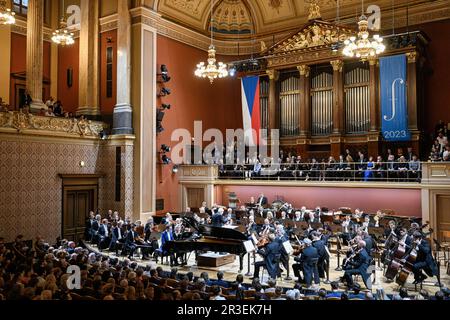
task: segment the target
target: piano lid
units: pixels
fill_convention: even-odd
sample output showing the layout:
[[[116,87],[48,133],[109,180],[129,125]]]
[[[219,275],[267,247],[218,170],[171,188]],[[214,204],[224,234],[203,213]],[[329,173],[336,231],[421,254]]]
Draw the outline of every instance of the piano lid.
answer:
[[[243,240],[248,240],[247,236],[241,232],[234,229],[218,227],[207,225],[199,225],[199,231],[203,236],[207,236],[212,237],[224,239]]]

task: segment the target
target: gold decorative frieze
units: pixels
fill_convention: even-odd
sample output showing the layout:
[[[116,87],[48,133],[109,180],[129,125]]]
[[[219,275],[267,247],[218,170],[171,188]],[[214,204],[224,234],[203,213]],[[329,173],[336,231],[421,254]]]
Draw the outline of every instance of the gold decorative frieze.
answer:
[[[74,119],[54,117],[48,117],[36,116],[31,114],[19,112],[0,112],[0,131],[8,131],[11,129],[15,129],[19,133],[30,133],[34,132],[41,135],[67,135],[76,137],[99,138],[99,134],[106,126],[104,123],[100,122],[82,119]]]
[[[407,58],[408,62],[409,63],[413,63],[417,62],[419,57],[419,53],[415,51],[411,52],[406,53]]]

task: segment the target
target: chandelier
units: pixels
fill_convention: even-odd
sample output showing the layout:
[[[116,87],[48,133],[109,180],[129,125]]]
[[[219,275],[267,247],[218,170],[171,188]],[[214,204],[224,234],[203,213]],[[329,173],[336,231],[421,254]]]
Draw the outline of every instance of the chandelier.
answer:
[[[359,20],[358,25],[359,32],[358,33],[358,38],[353,36],[343,42],[345,46],[343,50],[343,55],[350,57],[355,57],[359,58],[364,61],[371,57],[374,57],[385,51],[385,46],[383,43],[383,39],[378,34],[374,35],[372,41],[369,37],[368,26],[368,21],[366,16],[362,15]]]
[[[10,25],[15,24],[15,13],[10,10],[12,9],[6,8],[6,1],[0,1],[0,24],[5,25]]]
[[[60,22],[60,27],[54,33],[53,31],[52,41],[57,44],[60,45],[64,46],[69,45],[67,46],[74,44],[74,37],[73,39],[74,34],[68,31],[67,28],[67,24],[65,20],[64,13],[63,14],[63,15]],[[63,13],[65,9],[64,3],[64,0],[62,2],[62,7]]]
[[[73,37],[73,33],[71,33],[66,29],[67,25],[65,21],[61,19],[60,28],[61,29],[57,29],[54,33],[53,31],[52,41],[57,44],[62,46],[71,45],[75,42]]]
[[[197,68],[195,71],[195,76],[203,78],[208,78],[210,81],[210,83],[213,83],[214,79],[219,78],[223,78],[228,76],[228,72],[226,64],[220,62],[216,63],[216,52],[215,48],[213,44],[213,27],[212,23],[213,15],[213,0],[211,0],[211,21],[210,25],[211,31],[211,43],[209,47],[207,65],[204,61],[197,64]]]

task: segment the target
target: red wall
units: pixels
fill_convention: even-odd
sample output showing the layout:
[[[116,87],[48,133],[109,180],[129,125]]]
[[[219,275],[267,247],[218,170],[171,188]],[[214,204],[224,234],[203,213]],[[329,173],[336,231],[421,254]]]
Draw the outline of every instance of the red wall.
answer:
[[[10,73],[22,73],[26,72],[26,53],[27,43],[26,36],[19,34],[15,33],[11,33],[11,48]],[[51,74],[51,43],[44,40],[43,47],[43,76],[45,80],[50,80]],[[44,92],[43,98],[44,102],[49,97],[50,93],[50,87],[47,83],[43,86]],[[15,100],[13,97],[15,94],[14,90],[15,85],[15,81],[11,79],[10,99],[13,105]]]
[[[26,49],[27,45],[26,40],[26,36],[15,33],[11,33],[11,73],[26,72]]]
[[[117,71],[117,30],[113,30],[111,31],[105,32],[100,35],[100,97],[99,99],[101,111],[103,115],[108,115],[113,113],[114,106],[116,105]],[[106,69],[107,57],[107,48],[112,46],[113,50],[113,94],[111,98],[107,98],[106,85],[107,67]],[[108,37],[111,40],[108,43]]]
[[[241,203],[248,203],[252,195],[256,200],[260,193],[264,193],[268,198],[269,203],[279,199],[292,203],[294,207],[298,208],[305,205],[309,210],[318,206],[336,210],[340,207],[349,207],[353,209],[359,208],[366,212],[373,213],[380,209],[394,209],[397,215],[421,217],[421,189],[394,189],[360,188],[338,188],[316,187],[290,187],[268,186],[216,186],[216,200],[218,204],[228,205],[228,192],[235,192]]]
[[[431,40],[427,49],[427,64],[432,68],[433,72],[431,75],[425,78],[425,93],[426,97],[425,104],[425,128],[427,133],[432,133],[437,122],[441,119],[448,123],[450,120],[450,110],[449,106],[450,94],[450,79],[449,75],[450,69],[450,61],[449,57],[450,49],[450,20],[437,22],[421,25],[418,29],[425,32]]]
[[[158,99],[158,107],[163,103],[168,103],[172,105],[171,109],[166,111],[162,125],[165,129],[157,138],[157,146],[164,144],[173,146],[177,143],[170,141],[172,130],[179,128],[184,128],[190,131],[193,137],[194,120],[203,120],[203,132],[210,128],[217,128],[224,132],[227,128],[234,129],[242,126],[240,83],[238,78],[231,78],[216,80],[212,85],[208,80],[196,78],[194,74],[197,62],[206,60],[207,56],[206,52],[159,35],[157,41],[157,57],[158,69],[161,64],[167,65],[172,80],[165,85],[172,90],[172,95]],[[178,197],[178,180],[176,175],[172,173],[172,165],[163,165],[157,164],[157,198],[165,200],[165,211],[172,211],[176,209]]]
[[[78,107],[79,85],[79,40],[75,38],[75,44],[71,46],[64,46],[66,47],[59,46],[58,50],[58,97],[54,98],[61,100],[64,110],[71,112],[75,112]],[[72,87],[68,87],[67,82],[67,71],[70,67],[73,69]]]

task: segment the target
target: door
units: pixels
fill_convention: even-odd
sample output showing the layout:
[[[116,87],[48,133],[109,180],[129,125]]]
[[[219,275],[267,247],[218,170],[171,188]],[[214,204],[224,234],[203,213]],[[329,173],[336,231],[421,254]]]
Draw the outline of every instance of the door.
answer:
[[[202,202],[205,201],[204,196],[204,188],[187,188],[187,202],[189,207],[192,208],[197,208],[201,207]]]
[[[444,232],[450,232],[450,195],[437,195],[436,201],[437,225],[436,223],[438,233],[437,236],[439,241],[449,241],[449,237],[444,237]]]
[[[85,223],[89,216],[91,210],[95,211],[94,204],[94,190],[90,189],[86,190],[65,190],[63,222],[63,238],[68,240],[77,242],[84,237],[85,227]]]

